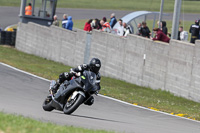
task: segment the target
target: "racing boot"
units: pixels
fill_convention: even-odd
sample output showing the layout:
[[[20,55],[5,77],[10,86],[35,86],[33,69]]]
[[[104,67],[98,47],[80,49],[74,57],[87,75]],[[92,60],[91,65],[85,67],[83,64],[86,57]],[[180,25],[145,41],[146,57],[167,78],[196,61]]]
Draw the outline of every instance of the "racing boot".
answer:
[[[86,105],[87,105],[91,106],[94,102],[94,98],[95,97],[91,96],[83,103]]]

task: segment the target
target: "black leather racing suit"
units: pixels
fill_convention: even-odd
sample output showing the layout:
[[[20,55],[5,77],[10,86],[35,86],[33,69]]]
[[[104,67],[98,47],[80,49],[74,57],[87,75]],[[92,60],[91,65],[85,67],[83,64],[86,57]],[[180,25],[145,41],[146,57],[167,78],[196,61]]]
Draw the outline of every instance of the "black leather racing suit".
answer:
[[[61,83],[62,84],[65,80],[69,80],[67,81],[71,80],[71,79],[74,75],[76,76],[80,76],[82,75],[84,70],[86,70],[90,71],[90,68],[88,64],[82,64],[75,68],[71,68],[70,72],[69,73],[67,72],[62,73],[59,75],[59,79],[58,79],[56,84],[52,89],[53,93],[56,93]],[[96,83],[99,91],[101,89],[100,85],[100,81],[101,77],[99,72],[95,74],[97,75]]]

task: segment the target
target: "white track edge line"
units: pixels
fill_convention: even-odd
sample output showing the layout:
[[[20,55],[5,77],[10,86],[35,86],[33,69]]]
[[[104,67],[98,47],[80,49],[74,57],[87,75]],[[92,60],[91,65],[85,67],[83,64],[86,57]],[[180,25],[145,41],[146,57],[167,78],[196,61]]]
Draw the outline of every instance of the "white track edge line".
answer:
[[[195,122],[200,123],[200,121],[195,120],[184,117],[182,117],[174,115],[164,112],[160,111],[156,111],[148,108],[146,107],[144,107],[137,105],[132,104],[124,101],[120,100],[110,97],[99,94],[97,95],[111,100],[112,100],[122,103],[128,105],[143,109],[148,110],[154,112],[159,112],[159,113],[167,115],[176,117],[188,120]],[[17,68],[4,63],[0,62],[0,64],[15,70],[26,74],[32,76],[36,78],[38,78],[42,80],[44,80],[50,82],[51,80],[46,79],[42,77],[40,77],[36,75],[30,73],[23,70],[21,70]]]

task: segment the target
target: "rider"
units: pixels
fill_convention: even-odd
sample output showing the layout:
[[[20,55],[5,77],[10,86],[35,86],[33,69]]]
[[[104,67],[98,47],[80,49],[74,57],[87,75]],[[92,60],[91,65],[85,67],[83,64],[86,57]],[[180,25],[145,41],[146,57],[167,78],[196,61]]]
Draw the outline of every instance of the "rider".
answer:
[[[89,64],[83,64],[79,66],[76,68],[71,68],[70,72],[69,73],[67,72],[61,73],[59,76],[59,78],[56,83],[51,89],[51,90],[54,95],[57,91],[60,85],[66,80],[69,80],[67,81],[71,80],[71,79],[74,75],[79,76],[81,76],[84,70],[86,70],[94,72],[97,76],[96,83],[99,91],[100,89],[100,81],[101,77],[99,71],[101,67],[101,62],[98,58],[95,58],[91,59],[91,60]]]

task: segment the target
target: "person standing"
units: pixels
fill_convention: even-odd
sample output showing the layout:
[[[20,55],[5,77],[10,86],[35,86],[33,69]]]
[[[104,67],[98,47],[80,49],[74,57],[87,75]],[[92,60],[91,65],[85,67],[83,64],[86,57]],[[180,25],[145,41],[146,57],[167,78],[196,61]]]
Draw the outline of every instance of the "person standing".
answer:
[[[117,22],[116,18],[114,13],[112,13],[110,17],[110,22],[109,22],[112,29],[114,26]]]
[[[100,20],[96,18],[96,19],[93,20],[91,24],[90,22],[92,29],[97,29],[98,30],[102,28],[100,22]]]
[[[60,27],[59,26],[59,21],[57,19],[57,15],[54,15],[53,19],[54,18],[53,24],[52,22],[52,25]]]
[[[176,40],[187,41],[188,41],[188,32],[183,30],[183,26],[180,26],[179,28],[178,35],[178,39]]]
[[[150,31],[146,23],[146,22],[143,21],[142,24],[141,32],[141,36],[148,38],[150,38]]]
[[[100,23],[102,27],[101,31],[108,32],[112,31],[111,30],[110,24],[107,22],[106,21],[105,16],[100,22]]]
[[[192,24],[189,31],[191,34],[191,38],[190,43],[195,43],[195,40],[199,38],[200,27],[199,26],[199,20],[197,20],[196,19],[195,24]]]
[[[62,24],[62,28],[65,28],[68,20],[67,18],[67,14],[64,14],[63,17]]]
[[[66,25],[65,28],[69,30],[72,30],[73,28],[73,24],[72,17],[70,16],[68,16],[68,20]]]
[[[25,15],[30,15],[31,17],[32,13],[32,4],[30,3],[29,2],[28,6],[25,7]]]
[[[167,26],[166,21],[162,21],[162,25],[161,23],[163,33],[166,35],[168,34],[168,27],[167,29],[166,24]]]
[[[137,29],[136,35],[142,36],[141,35],[141,31],[142,25],[143,24],[139,23],[138,22]]]
[[[123,20],[121,19],[119,19],[119,26],[117,31],[117,35],[122,36],[123,36],[124,29],[123,24]]]
[[[126,37],[128,34],[132,33],[130,25],[126,25],[128,24],[124,22],[123,25],[124,28],[123,35],[124,36]]]
[[[89,32],[93,30],[92,29],[91,24],[93,20],[91,18],[89,21],[85,23],[84,30]]]

